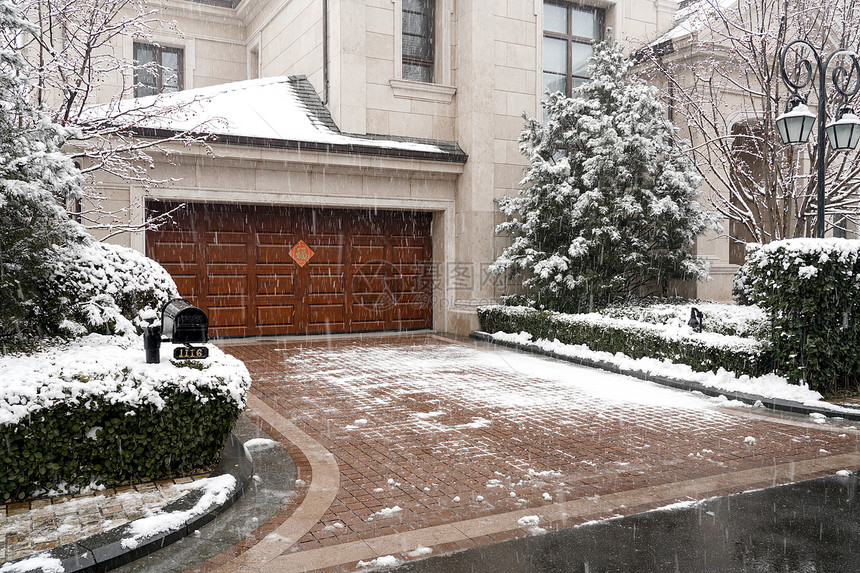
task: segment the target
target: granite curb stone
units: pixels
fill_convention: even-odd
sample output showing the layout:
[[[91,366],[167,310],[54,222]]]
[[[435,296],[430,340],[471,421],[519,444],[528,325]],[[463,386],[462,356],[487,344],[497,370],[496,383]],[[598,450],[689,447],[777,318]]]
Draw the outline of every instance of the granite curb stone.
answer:
[[[772,410],[801,414],[820,414],[832,417],[840,417],[846,420],[860,421],[860,410],[845,409],[834,410],[823,407],[807,405],[799,402],[776,398],[771,398],[706,386],[698,382],[674,378],[631,369],[625,369],[613,363],[581,357],[568,356],[544,349],[532,343],[524,344],[492,338],[491,334],[481,331],[472,331],[469,338],[474,340],[493,344],[589,367],[596,368],[682,390],[697,391],[707,396],[714,397],[724,396],[731,400],[737,400],[750,405],[759,405]]]
[[[131,562],[171,544],[192,533],[222,513],[241,497],[253,476],[253,460],[241,441],[231,433],[222,451],[221,460],[210,476],[232,475],[236,481],[224,504],[213,506],[201,515],[171,530],[151,536],[135,548],[123,548],[122,541],[128,537],[133,521],[111,530],[37,554],[38,556],[61,560],[65,573],[101,573]],[[162,508],[161,513],[170,513],[192,509],[203,495],[203,491],[195,490],[168,504]],[[13,561],[7,564],[23,563],[34,555]],[[43,570],[37,567],[24,571],[36,573]]]

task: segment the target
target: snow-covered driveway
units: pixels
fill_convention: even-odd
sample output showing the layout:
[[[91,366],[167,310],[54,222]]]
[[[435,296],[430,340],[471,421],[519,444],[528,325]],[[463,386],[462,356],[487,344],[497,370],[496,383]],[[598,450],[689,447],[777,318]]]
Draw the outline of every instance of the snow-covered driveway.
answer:
[[[526,509],[536,511],[553,503],[598,496],[846,453],[857,455],[860,435],[856,430],[777,421],[750,415],[750,409],[725,408],[723,402],[608,373],[502,349],[481,347],[428,334],[320,340],[271,341],[225,345],[225,350],[245,361],[253,377],[252,392],[333,454],[340,470],[340,491],[317,525],[302,538],[295,549],[307,550],[363,539]],[[767,481],[734,486],[738,490],[782,480],[768,474]],[[729,490],[725,485],[706,492],[713,495]]]

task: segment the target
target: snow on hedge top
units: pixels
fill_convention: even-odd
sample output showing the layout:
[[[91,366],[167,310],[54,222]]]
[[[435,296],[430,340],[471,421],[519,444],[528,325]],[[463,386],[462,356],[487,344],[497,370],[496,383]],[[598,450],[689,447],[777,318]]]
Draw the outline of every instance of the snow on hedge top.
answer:
[[[684,340],[700,344],[706,347],[730,349],[734,351],[757,355],[763,351],[763,344],[758,340],[746,337],[708,332],[694,332],[689,326],[671,321],[664,324],[653,324],[629,318],[616,318],[597,313],[568,314],[549,311],[555,320],[572,324],[585,324],[622,330],[632,333],[646,333],[657,336],[666,340]],[[498,310],[510,315],[523,316],[539,312],[531,307],[515,306],[490,305],[479,308]]]
[[[270,77],[119,101],[91,107],[84,117],[92,121],[109,119],[114,123],[131,127],[162,129],[224,135],[330,144],[355,145],[433,153],[441,155],[447,154],[437,146],[412,142],[370,139],[334,131],[322,123],[301,100],[288,77]]]
[[[67,344],[28,355],[0,355],[0,425],[15,424],[33,413],[60,403],[85,405],[90,399],[101,398],[110,403],[123,403],[132,406],[153,405],[160,410],[165,404],[160,392],[169,389],[189,392],[205,400],[198,390],[206,388],[223,395],[242,408],[251,379],[243,363],[212,345],[208,345],[210,357],[203,362],[203,370],[173,365],[165,356],[171,356],[173,344],[162,347],[162,363],[147,365],[141,338],[91,334]]]

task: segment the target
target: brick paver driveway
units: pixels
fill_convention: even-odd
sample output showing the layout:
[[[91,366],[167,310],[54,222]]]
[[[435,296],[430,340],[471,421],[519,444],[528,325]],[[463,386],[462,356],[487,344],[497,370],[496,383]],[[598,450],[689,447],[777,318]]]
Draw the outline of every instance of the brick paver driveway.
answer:
[[[617,375],[501,349],[484,347],[427,334],[224,344],[225,350],[243,360],[253,375],[251,414],[291,452],[300,470],[296,499],[243,543],[203,565],[201,569],[281,571],[318,569],[350,571],[388,554],[402,560],[451,550],[671,503],[802,479],[860,466],[860,433],[856,429],[762,417],[749,408],[729,408],[722,402]]]

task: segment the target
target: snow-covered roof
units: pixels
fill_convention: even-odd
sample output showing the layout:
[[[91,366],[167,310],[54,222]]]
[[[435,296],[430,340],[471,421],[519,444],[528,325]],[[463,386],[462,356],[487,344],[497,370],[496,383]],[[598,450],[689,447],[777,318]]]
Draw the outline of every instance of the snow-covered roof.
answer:
[[[715,10],[729,8],[736,4],[738,0],[694,0],[678,9],[673,19],[673,27],[661,36],[649,44],[651,47],[665,45],[675,40],[689,36],[702,29]]]
[[[466,155],[456,142],[389,136],[348,134],[340,131],[305,76],[291,76],[256,79],[114,102],[95,106],[86,111],[87,119],[94,121],[107,121],[128,127],[141,135],[163,136],[164,132],[187,132],[208,134],[216,142],[332,152],[385,155],[446,161],[465,162]]]

